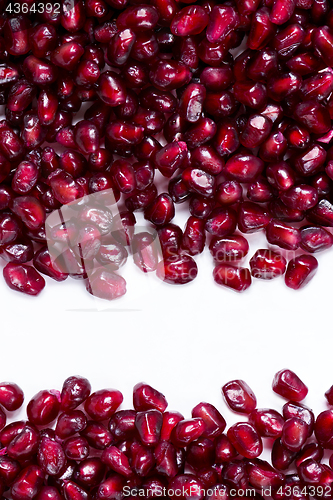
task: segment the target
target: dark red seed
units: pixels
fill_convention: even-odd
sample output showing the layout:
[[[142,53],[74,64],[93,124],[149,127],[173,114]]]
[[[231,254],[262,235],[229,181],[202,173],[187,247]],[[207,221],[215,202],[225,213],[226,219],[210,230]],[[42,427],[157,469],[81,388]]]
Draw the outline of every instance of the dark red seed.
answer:
[[[161,412],[156,409],[152,409],[136,413],[135,425],[140,437],[142,443],[146,446],[156,446],[160,439],[160,435],[162,424],[163,417]]]
[[[233,235],[223,238],[213,237],[209,245],[209,249],[213,257],[216,262],[222,262],[235,261],[240,260],[246,256],[249,250],[249,246],[247,240],[243,236],[239,235]]]
[[[237,456],[237,452],[231,443],[228,437],[224,433],[223,435],[218,436],[215,442],[215,456],[216,462],[224,464],[229,462]]]
[[[201,437],[205,438],[214,438],[220,435],[225,430],[226,424],[225,420],[218,410],[212,405],[208,403],[200,403],[194,407],[192,411],[192,418],[201,418],[204,422],[205,426],[205,430]]]
[[[204,30],[207,25],[209,21],[209,17],[205,11],[204,8],[198,5],[190,5],[192,6],[187,6],[180,10],[174,17],[171,22],[170,29],[173,34],[177,36],[186,37],[200,34]]]
[[[214,268],[213,275],[214,280],[217,284],[226,286],[238,292],[245,291],[251,284],[251,276],[250,271],[246,268],[238,267],[228,264],[221,263],[223,264],[219,264]]]
[[[251,182],[263,171],[264,165],[263,161],[261,159],[250,154],[236,154],[229,159],[226,163],[224,170],[228,177],[239,182]]]
[[[244,233],[252,233],[267,227],[270,222],[271,218],[269,214],[265,210],[265,209],[255,203],[251,202],[243,202],[240,207],[238,215],[238,226],[240,231]]]
[[[333,443],[332,439],[333,433],[332,434],[333,426],[333,410],[327,410],[320,413],[317,417],[315,424],[315,434],[318,441],[321,446],[325,449],[333,449]]]
[[[285,478],[283,474],[275,470],[268,462],[258,459],[254,459],[248,462],[246,469],[249,476],[249,482],[251,486],[258,489],[267,488],[277,488],[281,486],[284,482]]]
[[[177,256],[171,256],[159,262],[157,269],[157,277],[163,281],[172,284],[185,284],[191,281],[196,278],[198,271],[197,264],[191,256],[187,255],[181,255]]]
[[[272,279],[276,277],[281,276],[285,272],[287,263],[285,258],[280,254],[271,250],[265,249],[261,249],[256,251],[254,255],[251,259],[249,263],[251,269],[251,273],[253,277],[263,279]]]
[[[8,263],[3,270],[3,274],[7,285],[12,289],[30,295],[36,296],[42,291],[45,286],[45,281],[43,277],[31,266],[23,264]]]
[[[297,468],[306,461],[307,464],[309,460],[310,462],[315,461],[320,462],[323,457],[323,448],[319,445],[316,443],[309,443],[302,448],[297,457],[295,461],[295,464]],[[320,477],[322,474],[322,469],[320,472]]]
[[[101,450],[105,449],[108,446],[112,444],[113,438],[111,434],[103,424],[99,422],[92,421],[88,421],[87,425],[83,431],[81,431],[81,435],[86,438],[87,441],[90,446],[96,449]]]
[[[232,444],[238,452],[238,453],[247,458],[256,458],[261,454],[263,447],[261,438],[254,427],[250,424],[245,422],[241,422],[233,425],[228,429],[227,435],[230,440]]]
[[[158,261],[158,253],[159,247],[156,232],[154,235],[150,233],[146,232],[141,232],[134,235],[132,242],[132,246],[133,258],[135,264],[145,273],[154,271],[157,269]]]
[[[34,426],[27,424],[18,435],[17,435],[12,439],[7,448],[7,452],[10,457],[16,460],[23,461],[29,459],[36,454],[38,446],[38,432]]]
[[[57,442],[45,436],[41,439],[39,443],[37,457],[38,463],[44,472],[49,475],[56,475],[60,473],[64,466],[66,461],[65,454],[63,450],[61,445]]]
[[[145,210],[144,216],[146,220],[148,220],[157,226],[159,226],[170,223],[173,218],[175,214],[175,210],[173,202],[169,194],[165,193],[161,193]]]
[[[229,382],[222,387],[222,392],[225,399],[230,408],[234,411],[242,413],[251,413],[255,409],[256,405],[256,398],[253,392],[247,384],[242,380],[234,380]]]
[[[314,415],[312,411],[304,405],[300,403],[297,403],[292,401],[287,403],[283,407],[283,415],[286,420],[291,418],[296,417],[303,421],[307,424],[308,428],[308,436],[312,435],[314,424]]]
[[[123,401],[123,396],[119,391],[111,389],[103,389],[105,390],[100,390],[92,394],[86,399],[84,407],[89,416],[94,419],[98,421],[103,420],[110,418]]]
[[[46,425],[52,422],[57,416],[59,411],[60,405],[57,395],[56,395],[50,391],[42,390],[35,395],[30,401],[27,407],[27,414],[30,421],[31,422],[36,425]]]
[[[308,436],[308,429],[307,424],[303,421],[296,417],[294,417],[287,420],[284,425],[282,431],[281,442],[286,448],[293,452],[298,452],[302,447],[306,440]]]
[[[37,495],[41,488],[43,484],[44,478],[44,473],[41,468],[36,465],[30,465],[24,468],[11,486],[11,495],[14,500],[31,500]]]
[[[163,419],[161,433],[161,440],[164,441],[169,441],[172,430],[176,425],[179,421],[184,420],[183,414],[182,416],[179,412],[173,412],[165,411],[163,414]]]
[[[307,396],[308,390],[305,385],[293,371],[287,369],[283,369],[276,373],[274,377],[272,385],[273,391],[285,398],[295,401],[301,401]]]
[[[63,445],[63,449],[65,454],[68,459],[72,460],[79,461],[83,460],[87,458],[89,454],[89,446],[87,441],[84,437],[78,436],[80,437],[73,437],[66,440]]]
[[[214,194],[215,186],[215,177],[201,169],[189,167],[182,171],[182,179],[190,191],[198,194],[203,196],[210,197]]]
[[[197,439],[202,435],[205,430],[205,425],[203,419],[199,418],[194,418],[186,420],[182,420],[176,424],[171,433],[171,440],[174,445],[181,448],[186,446]]]
[[[87,419],[83,412],[79,410],[73,410],[66,413],[62,413],[58,418],[55,430],[57,436],[62,439],[65,439],[85,429],[87,425]]]
[[[272,409],[256,409],[251,412],[249,417],[249,421],[257,430],[262,437],[276,438],[281,436],[284,423],[284,420],[281,414],[276,411]]]
[[[290,450],[284,446],[281,442],[280,437],[274,441],[272,452],[272,464],[276,469],[280,470],[284,470],[288,469],[291,464],[294,460],[297,454],[297,453]]]
[[[272,220],[266,228],[266,236],[269,243],[273,244],[285,249],[290,250],[296,250],[300,246],[301,240],[301,235],[299,230],[288,225],[282,222]]]
[[[102,462],[106,464],[110,469],[128,478],[132,475],[132,471],[129,465],[129,461],[125,454],[120,451],[119,449],[114,446],[110,446],[104,450],[101,456]]]
[[[22,390],[17,384],[8,382],[0,383],[0,404],[5,407],[6,410],[10,411],[14,411],[21,407],[23,403],[24,399],[24,395]]]
[[[316,258],[311,255],[300,255],[290,261],[288,265],[285,277],[285,283],[289,288],[298,289],[306,285],[314,276],[316,272],[318,267],[318,263]]]
[[[218,208],[214,209],[206,221],[205,226],[206,231],[215,236],[222,238],[231,234],[235,232],[237,221],[237,217],[236,213],[233,209],[229,208]]]
[[[164,412],[167,407],[167,402],[165,396],[161,393],[149,385],[142,382],[136,385],[133,390],[133,405],[136,411],[146,411],[151,409],[155,409],[161,411],[159,412]]]

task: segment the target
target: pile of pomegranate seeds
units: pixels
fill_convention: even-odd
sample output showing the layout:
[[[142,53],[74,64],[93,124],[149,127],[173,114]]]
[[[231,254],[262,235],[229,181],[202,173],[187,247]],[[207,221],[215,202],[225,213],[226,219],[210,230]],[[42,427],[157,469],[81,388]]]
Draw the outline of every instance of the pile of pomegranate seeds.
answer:
[[[122,500],[128,497],[132,500],[136,497],[170,499],[176,496],[183,500],[227,500],[253,497],[258,500],[269,497],[276,500],[333,498],[333,454],[329,459],[329,465],[322,463],[324,451],[333,449],[333,409],[324,410],[316,419],[312,410],[300,403],[307,395],[308,389],[294,372],[285,368],[274,375],[273,390],[287,400],[280,413],[273,409],[258,409],[256,398],[249,386],[242,380],[234,380],[222,386],[222,394],[230,409],[247,417],[247,421],[236,422],[225,433],[226,421],[216,407],[203,401],[193,408],[191,419],[186,419],[176,411],[167,411],[168,404],[164,395],[145,383],[136,384],[133,391],[133,409],[118,410],[124,398],[119,390],[105,389],[91,393],[91,385],[85,377],[73,376],[65,380],[61,391],[40,390],[27,405],[27,420],[14,421],[6,425],[7,413],[18,409],[23,403],[23,392],[15,383],[0,383],[0,493],[11,500],[90,500]],[[259,458],[265,442],[271,449],[271,464]],[[325,394],[329,404],[333,405],[333,385]]]
[[[108,300],[125,294],[127,282],[116,272],[127,258],[128,235],[117,239],[102,231],[89,212],[78,230],[77,245],[85,254],[68,249],[57,263],[51,258],[45,235],[45,218],[55,210],[91,194],[112,190],[120,207],[121,219],[127,228],[137,222],[133,212],[142,210],[151,230],[136,236],[133,245],[137,265],[145,272],[154,272],[166,283],[185,284],[196,278],[198,271],[194,257],[204,251],[206,239],[214,260],[214,282],[238,291],[247,290],[253,278],[270,279],[285,274],[285,285],[296,290],[306,284],[315,274],[318,264],[312,253],[332,247],[333,216],[332,191],[333,170],[333,9],[330,0],[229,0],[218,4],[213,0],[151,0],[143,5],[139,0],[61,0],[52,3],[45,0],[0,0],[0,100],[7,118],[0,121],[0,255],[7,263],[3,278],[11,289],[37,296],[46,285],[41,273],[60,282],[70,276],[87,280],[87,291]],[[249,248],[244,235],[265,230],[269,247],[258,250],[250,259],[250,270],[241,263]],[[177,204],[187,204],[190,213],[183,232],[173,221]],[[161,241],[162,255],[156,255],[151,247],[155,228]]]

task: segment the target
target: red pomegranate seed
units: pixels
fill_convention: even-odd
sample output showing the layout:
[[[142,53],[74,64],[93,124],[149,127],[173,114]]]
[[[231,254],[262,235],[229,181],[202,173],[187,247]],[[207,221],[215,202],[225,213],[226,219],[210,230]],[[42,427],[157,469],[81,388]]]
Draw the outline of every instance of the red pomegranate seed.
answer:
[[[285,479],[283,474],[275,470],[268,462],[258,459],[254,459],[247,464],[247,470],[249,477],[249,482],[252,487],[260,489],[267,488],[277,488],[283,484]]]
[[[200,34],[204,30],[208,23],[209,18],[203,7],[194,5],[193,5],[182,8],[174,17],[172,21],[170,27],[171,32],[175,35],[184,37],[196,35]]]
[[[283,407],[283,415],[286,420],[294,417],[298,418],[306,423],[308,427],[308,436],[312,435],[314,424],[314,414],[310,409],[303,405],[299,403],[291,402],[287,402]]]
[[[256,405],[256,398],[253,392],[247,384],[242,380],[235,380],[229,382],[222,387],[222,392],[225,399],[229,407],[234,411],[242,413],[251,413],[255,409]]]
[[[318,267],[318,263],[316,258],[311,255],[300,255],[290,261],[288,265],[285,277],[285,283],[289,288],[298,289],[306,285],[314,276],[316,272]]]
[[[192,281],[196,278],[198,271],[197,264],[191,256],[187,255],[180,255],[176,257],[172,256],[168,257],[158,263],[156,275],[161,280],[171,284],[184,284],[188,283]]]
[[[15,436],[10,442],[7,447],[7,452],[10,457],[16,460],[22,461],[30,458],[37,452],[38,446],[38,441],[39,437],[36,428],[31,425],[27,424],[18,435]]]
[[[227,435],[235,449],[243,456],[250,459],[258,457],[261,454],[263,447],[261,439],[255,428],[250,424],[245,422],[241,422],[235,424],[228,429]]]
[[[283,369],[276,373],[274,377],[272,387],[273,387],[273,391],[285,398],[298,402],[303,400],[307,396],[308,390],[305,385],[293,371],[287,369]]]
[[[96,392],[90,395],[85,401],[84,407],[86,411],[90,417],[96,420],[104,420],[108,418],[113,414],[123,401],[123,395],[118,391],[110,389],[105,389]]]
[[[101,456],[102,462],[106,464],[110,469],[128,478],[132,475],[132,471],[129,465],[129,461],[125,454],[120,451],[119,449],[114,446],[110,446],[104,450]]]
[[[30,401],[27,407],[27,414],[30,422],[36,425],[46,425],[52,422],[57,416],[59,412],[60,404],[57,396],[50,391],[42,390],[35,395]]]
[[[318,462],[322,461],[323,455],[323,449],[316,443],[309,443],[302,448],[297,457],[295,461],[295,464],[297,468],[304,462],[306,462],[314,460]],[[320,477],[322,473],[322,469],[321,472]]]
[[[192,418],[201,418],[205,425],[205,430],[201,437],[205,438],[214,438],[220,435],[224,430],[226,426],[226,423],[223,417],[217,409],[212,405],[208,403],[200,403],[193,408],[192,413]]]
[[[261,249],[256,251],[254,255],[251,259],[249,263],[251,269],[251,273],[253,277],[263,279],[271,279],[277,277],[285,273],[287,263],[285,258],[280,254],[271,250]]]
[[[272,409],[255,409],[250,413],[249,417],[249,421],[257,430],[262,437],[267,437],[276,438],[281,436],[284,423],[284,420],[281,414],[276,411]]]
[[[237,267],[231,265],[221,263],[223,264],[219,264],[214,268],[213,275],[214,280],[217,284],[226,286],[238,292],[245,291],[251,284],[251,276],[250,272],[247,268]]]
[[[44,478],[44,474],[41,468],[36,465],[29,465],[20,472],[19,476],[15,480],[11,486],[11,495],[14,500],[31,500],[37,495],[41,488],[43,484]]]
[[[8,263],[3,270],[3,273],[6,284],[12,289],[26,294],[35,296],[39,294],[45,286],[45,281],[43,277],[31,266],[23,264]]]
[[[197,439],[203,434],[205,430],[205,426],[204,422],[202,418],[194,418],[186,420],[182,420],[176,424],[171,433],[171,440],[174,445],[181,448],[186,446]]]
[[[224,434],[221,435],[217,437],[215,444],[215,454],[216,462],[219,463],[227,463],[237,456],[237,452],[236,450],[231,443],[228,437]]]
[[[51,475],[57,475],[61,471],[65,464],[65,454],[60,444],[55,441],[45,436],[39,441],[38,452],[37,457],[39,465],[46,474]]]
[[[225,170],[226,174],[232,179],[241,182],[250,182],[254,180],[262,171],[264,167],[262,160],[250,154],[238,154],[231,157],[227,162],[225,166]]]
[[[56,435],[61,439],[65,439],[85,429],[87,425],[87,419],[83,412],[79,410],[73,410],[66,413],[62,413],[58,418],[55,430]]]
[[[298,452],[302,447],[306,440],[308,436],[308,428],[306,423],[300,419],[296,417],[292,417],[286,421],[283,427],[281,439],[281,443],[292,452]]]
[[[151,409],[146,411],[136,413],[135,425],[138,432],[141,440],[144,445],[149,446],[155,446],[159,442],[162,423],[163,418],[161,412],[155,409]]]
[[[6,410],[10,411],[14,411],[21,407],[23,403],[24,399],[24,395],[22,390],[17,384],[8,382],[0,383],[0,404],[5,407]]]

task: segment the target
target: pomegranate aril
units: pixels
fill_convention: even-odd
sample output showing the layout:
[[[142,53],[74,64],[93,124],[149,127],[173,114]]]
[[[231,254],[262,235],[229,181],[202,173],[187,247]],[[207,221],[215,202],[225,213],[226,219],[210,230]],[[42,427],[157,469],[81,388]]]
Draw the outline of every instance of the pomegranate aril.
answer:
[[[232,410],[237,412],[244,413],[251,413],[255,409],[256,405],[256,398],[253,392],[247,384],[242,380],[234,380],[229,382],[222,387],[222,393],[227,403]]]
[[[300,379],[294,372],[288,369],[283,369],[276,373],[273,380],[272,386],[274,392],[287,399],[290,399],[297,402],[301,401],[307,396],[308,390],[304,383]]]
[[[163,418],[161,412],[155,409],[151,409],[146,411],[136,413],[135,425],[139,435],[142,442],[145,446],[155,446],[159,442],[162,423]]]
[[[27,414],[30,421],[31,422],[36,425],[46,425],[50,423],[57,417],[59,410],[60,406],[60,402],[55,394],[50,391],[42,390],[35,395],[30,401],[27,407]]]
[[[87,425],[87,419],[83,412],[79,410],[74,410],[67,413],[62,413],[58,418],[55,430],[57,436],[62,439],[65,439],[85,429]]]
[[[227,236],[235,232],[237,221],[237,217],[236,213],[233,209],[229,208],[218,208],[213,210],[209,217],[207,219],[205,223],[205,227],[206,231],[213,235],[221,238]]]
[[[254,409],[249,416],[249,421],[257,430],[262,437],[276,438],[281,436],[284,423],[284,420],[281,414],[276,411],[272,409]]]
[[[31,500],[37,495],[41,488],[43,484],[44,478],[44,473],[40,467],[36,465],[29,465],[21,471],[19,475],[15,480],[11,486],[11,495],[14,500]]]
[[[205,28],[209,22],[209,18],[203,7],[195,5],[191,5],[183,8],[178,12],[176,14],[172,20],[170,27],[171,32],[175,35],[183,37],[191,36],[200,34]]]
[[[263,249],[259,249],[254,255],[251,259],[249,263],[251,269],[251,273],[253,277],[263,279],[271,279],[277,277],[285,273],[287,263],[284,257],[280,254],[271,250]]]
[[[217,463],[223,463],[221,464],[227,463],[237,456],[237,452],[231,443],[228,437],[224,433],[223,435],[218,436],[215,443],[215,459]]]
[[[308,428],[306,423],[300,419],[296,417],[292,417],[286,421],[283,427],[281,438],[281,443],[288,449],[293,452],[298,452],[302,447],[306,440],[308,436]]]
[[[23,403],[24,399],[24,395],[22,390],[17,384],[8,382],[2,382],[0,385],[0,403],[6,410],[10,411],[14,411],[21,407]]]
[[[13,438],[7,447],[7,452],[10,457],[16,460],[21,461],[32,458],[36,454],[38,446],[38,440],[39,438],[37,429],[31,425],[27,424],[18,435]]]
[[[246,468],[249,476],[249,481],[250,485],[257,489],[268,488],[278,488],[284,483],[285,479],[284,475],[273,468],[268,462],[258,459],[254,459],[249,461]]]
[[[285,283],[289,288],[298,289],[306,285],[314,276],[316,272],[318,267],[318,263],[316,258],[311,255],[300,255],[290,261],[288,265],[285,277]]]
[[[205,438],[214,438],[220,435],[224,430],[226,426],[226,423],[223,417],[217,409],[212,405],[208,403],[200,403],[193,408],[192,413],[192,418],[201,418],[205,425],[205,430],[201,437]]]
[[[171,433],[171,440],[174,445],[181,448],[186,446],[193,441],[199,438],[204,433],[205,429],[205,425],[203,419],[199,418],[192,418],[194,419],[182,420],[176,424]]]
[[[102,462],[108,466],[112,470],[128,478],[133,474],[129,464],[129,460],[124,453],[114,446],[110,446],[103,451],[101,457]]]
[[[83,460],[87,458],[89,454],[89,446],[87,441],[84,437],[80,436],[78,437],[73,437],[66,440],[63,445],[63,449],[65,454],[67,458],[72,460],[79,461]]]
[[[214,268],[213,275],[214,280],[217,284],[226,286],[238,292],[242,292],[246,290],[251,284],[251,276],[250,271],[246,268],[238,267],[228,264],[221,263],[223,264],[219,264]]]
[[[264,168],[264,164],[262,160],[250,154],[238,154],[231,157],[226,163],[224,171],[228,177],[239,182],[251,182],[262,172]]]
[[[113,437],[111,434],[102,423],[93,421],[88,421],[87,425],[84,430],[80,434],[85,437],[89,445],[94,448],[100,450],[102,450],[113,443]]]
[[[256,458],[261,454],[263,447],[261,438],[254,427],[250,424],[245,422],[241,422],[235,424],[228,429],[227,435],[230,440],[232,444],[238,452],[238,453],[247,458]]]
[[[205,245],[206,236],[205,233],[205,222],[201,219],[191,216],[187,221],[183,236],[181,245],[182,249],[190,255],[196,255],[203,252]]]
[[[63,450],[61,445],[54,440],[44,437],[39,442],[37,458],[38,459],[38,463],[44,472],[49,475],[57,475],[61,471],[65,464],[66,459],[65,454]]]
[[[296,459],[295,460],[295,464],[297,468],[304,462],[312,461],[313,460],[319,462],[322,460],[323,456],[323,450],[321,446],[316,443],[309,443],[304,446],[299,453]],[[321,475],[322,473],[322,469],[320,474]]]
[[[244,233],[252,233],[267,227],[270,222],[271,218],[269,214],[265,210],[265,209],[252,202],[243,202],[240,206],[238,214],[238,226],[240,231]]]
[[[110,389],[105,389],[96,392],[90,395],[85,401],[84,407],[86,411],[90,417],[96,420],[104,420],[108,418],[113,414],[123,401],[123,395],[118,391]]]
[[[23,264],[10,263],[5,266],[3,270],[3,274],[7,285],[12,289],[30,295],[36,296],[42,291],[45,286],[45,281],[43,277],[31,266]]]
[[[273,220],[266,226],[266,236],[269,243],[273,244],[285,249],[290,250],[296,250],[300,246],[301,240],[301,236],[299,230],[281,222]]]

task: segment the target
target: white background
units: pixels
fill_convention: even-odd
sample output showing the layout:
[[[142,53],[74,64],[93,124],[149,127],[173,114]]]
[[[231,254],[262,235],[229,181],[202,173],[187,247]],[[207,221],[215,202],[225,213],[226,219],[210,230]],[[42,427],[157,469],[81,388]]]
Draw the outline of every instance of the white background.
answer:
[[[214,284],[212,277],[213,264],[208,249],[197,258],[199,273],[198,278],[186,286],[174,286],[163,283],[153,276],[146,277],[128,261],[123,273],[127,281],[128,294],[122,298],[110,303],[95,299],[87,293],[82,282],[70,279],[60,284],[48,279],[46,289],[37,297],[29,297],[11,290],[0,279],[1,309],[1,379],[17,382],[25,392],[26,401],[41,389],[61,389],[63,380],[70,375],[79,374],[90,379],[94,391],[107,386],[117,388],[124,393],[123,409],[132,406],[132,388],[137,382],[144,381],[166,394],[170,409],[178,410],[190,418],[191,409],[200,401],[206,401],[216,405],[230,424],[241,417],[228,411],[221,395],[221,386],[228,381],[237,378],[245,379],[256,394],[259,407],[273,407],[280,410],[285,401],[272,392],[271,386],[274,373],[283,368],[293,369],[309,387],[309,394],[305,402],[318,413],[327,407],[324,393],[333,383],[331,326],[333,265],[332,250],[318,254],[319,266],[318,273],[304,290],[294,291],[286,287],[282,277],[271,281],[253,280],[253,285],[245,293],[239,294]],[[266,248],[264,235],[251,235],[249,258],[259,247]]]

